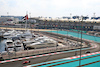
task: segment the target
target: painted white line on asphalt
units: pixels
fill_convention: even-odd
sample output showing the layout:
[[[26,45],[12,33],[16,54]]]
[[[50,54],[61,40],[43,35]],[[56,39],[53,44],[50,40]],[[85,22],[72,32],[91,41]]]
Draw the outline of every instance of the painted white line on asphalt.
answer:
[[[21,60],[34,58],[45,56],[53,55],[57,54],[66,53],[64,52],[55,52],[57,53],[52,53],[40,55],[28,57],[21,58],[15,59],[10,60],[0,61],[0,63],[4,63],[9,62]],[[97,52],[93,53],[95,54],[99,53]],[[96,47],[92,47],[92,48],[96,48],[97,46]],[[88,54],[85,55],[88,56]],[[92,45],[93,45],[93,44],[92,43]],[[72,57],[71,56],[71,58],[72,58]]]
[[[76,56],[72,57],[75,58],[76,58]]]
[[[22,60],[22,58],[20,58],[17,60]],[[14,60],[13,58],[12,60]]]
[[[11,60],[9,61],[16,61],[13,59]]]
[[[31,57],[26,57],[26,59],[29,59]]]
[[[85,56],[87,55],[82,55]]]
[[[66,58],[64,58],[61,60],[59,58],[58,62],[59,60],[62,61],[64,61],[64,59],[67,60],[78,58],[80,57],[80,56],[79,54],[79,56],[75,56]],[[45,62],[36,64],[25,66],[23,67],[30,67],[43,64],[46,63],[50,63],[50,60],[49,62]],[[88,54],[87,54],[81,55],[81,58],[82,57],[89,56],[93,54],[100,54],[100,52],[93,52],[95,53],[90,54],[92,53]],[[57,62],[57,60],[53,60],[55,61],[51,61],[51,63],[56,61]]]

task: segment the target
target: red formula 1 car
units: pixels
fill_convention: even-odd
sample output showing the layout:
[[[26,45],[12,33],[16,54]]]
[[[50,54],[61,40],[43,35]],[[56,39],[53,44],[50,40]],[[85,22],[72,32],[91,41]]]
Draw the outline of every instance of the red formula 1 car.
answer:
[[[30,61],[25,61],[21,64],[25,64],[30,63]]]

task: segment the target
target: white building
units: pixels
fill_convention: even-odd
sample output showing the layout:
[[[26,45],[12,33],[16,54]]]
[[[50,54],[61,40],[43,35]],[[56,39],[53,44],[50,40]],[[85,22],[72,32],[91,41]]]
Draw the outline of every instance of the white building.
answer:
[[[0,17],[0,23],[9,23],[7,24],[18,23],[19,21],[19,19],[18,18],[10,17]]]

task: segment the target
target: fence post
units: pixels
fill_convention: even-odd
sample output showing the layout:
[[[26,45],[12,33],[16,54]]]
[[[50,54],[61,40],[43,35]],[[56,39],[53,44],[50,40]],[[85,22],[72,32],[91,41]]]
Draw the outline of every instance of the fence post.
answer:
[[[27,49],[27,56],[28,54],[28,47]]]

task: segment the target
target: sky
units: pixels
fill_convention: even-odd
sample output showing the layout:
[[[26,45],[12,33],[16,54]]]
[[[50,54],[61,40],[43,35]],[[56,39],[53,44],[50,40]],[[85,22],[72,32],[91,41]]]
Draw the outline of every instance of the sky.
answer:
[[[26,14],[27,13],[29,17],[36,17],[40,16],[47,17],[59,17],[66,16],[70,16],[70,14],[73,16],[79,15],[79,16],[83,15],[84,16],[90,16],[88,17],[94,16],[93,13],[95,13],[95,16],[100,16],[100,0],[0,0],[0,16],[3,15],[8,15],[21,16],[25,16]]]

